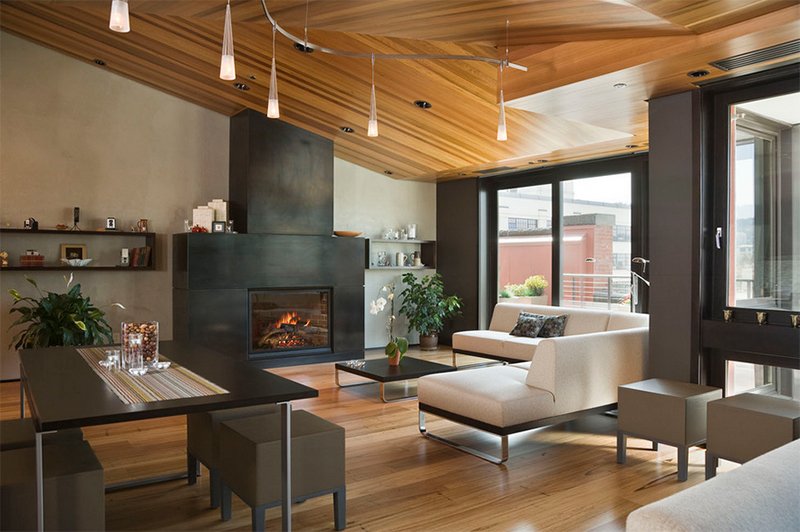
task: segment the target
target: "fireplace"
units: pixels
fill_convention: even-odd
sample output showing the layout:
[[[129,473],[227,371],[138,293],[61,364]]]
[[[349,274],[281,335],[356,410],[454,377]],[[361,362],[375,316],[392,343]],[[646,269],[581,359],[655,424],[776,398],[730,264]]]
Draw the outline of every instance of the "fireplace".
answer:
[[[330,289],[304,289],[262,289],[249,291],[250,351],[251,356],[269,353],[301,350],[330,349]]]

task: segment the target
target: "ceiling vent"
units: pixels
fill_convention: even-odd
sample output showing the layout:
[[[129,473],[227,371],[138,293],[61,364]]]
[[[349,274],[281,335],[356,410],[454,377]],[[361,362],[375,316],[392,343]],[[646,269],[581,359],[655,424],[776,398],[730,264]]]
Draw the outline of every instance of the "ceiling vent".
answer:
[[[722,70],[727,71],[772,60],[789,56],[795,54],[800,53],[800,39],[798,39],[769,47],[737,55],[709,63],[710,65]]]

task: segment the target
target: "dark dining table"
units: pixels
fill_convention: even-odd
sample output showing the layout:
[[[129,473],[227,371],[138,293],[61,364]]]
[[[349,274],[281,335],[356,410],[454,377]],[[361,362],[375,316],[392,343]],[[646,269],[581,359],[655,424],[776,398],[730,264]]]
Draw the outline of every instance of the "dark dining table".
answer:
[[[154,418],[272,403],[280,405],[282,434],[282,524],[284,530],[291,530],[291,401],[318,396],[318,390],[256,368],[232,357],[189,343],[174,341],[165,341],[159,343],[159,353],[228,391],[222,394],[130,404],[125,404],[95,372],[74,347],[59,347],[20,350],[20,370],[22,387],[36,430],[36,489],[38,530],[43,530],[44,513],[42,434],[63,429]]]

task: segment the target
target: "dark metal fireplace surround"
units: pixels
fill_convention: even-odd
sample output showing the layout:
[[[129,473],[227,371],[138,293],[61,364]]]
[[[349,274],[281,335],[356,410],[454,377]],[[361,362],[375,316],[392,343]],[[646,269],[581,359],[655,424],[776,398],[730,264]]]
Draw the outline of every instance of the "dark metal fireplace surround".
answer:
[[[175,339],[193,341],[234,357],[264,367],[344,360],[363,357],[364,335],[364,244],[362,239],[333,238],[333,145],[329,140],[248,109],[230,119],[230,215],[239,234],[184,233],[173,235],[173,323]]]

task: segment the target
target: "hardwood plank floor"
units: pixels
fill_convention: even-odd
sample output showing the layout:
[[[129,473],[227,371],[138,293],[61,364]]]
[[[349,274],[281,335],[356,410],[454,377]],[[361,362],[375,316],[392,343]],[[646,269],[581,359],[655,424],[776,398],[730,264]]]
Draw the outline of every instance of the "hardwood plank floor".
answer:
[[[689,457],[689,480],[677,484],[675,448],[663,446],[657,453],[650,450],[650,443],[630,438],[627,466],[615,464],[615,417],[599,415],[510,437],[510,459],[505,466],[496,466],[419,436],[416,400],[384,404],[378,398],[378,384],[341,388],[335,385],[333,363],[272,369],[275,373],[319,389],[319,398],[295,402],[294,409],[306,409],[347,429],[347,525],[350,530],[382,531],[409,530],[622,530],[627,514],[638,507],[703,481],[704,450],[693,448]],[[195,487],[179,481],[109,493],[106,497],[106,518],[108,530],[244,530],[250,527],[249,509],[234,496],[233,519],[226,523],[220,522],[218,511],[208,508],[208,476],[205,471]],[[103,465],[107,483],[181,470],[185,465],[185,417],[177,417],[84,428],[84,433]],[[294,506],[295,530],[333,530],[331,497],[322,497]],[[499,445],[496,438],[428,415],[429,430],[496,452]],[[10,419],[19,416],[19,383],[0,383],[0,419]],[[449,364],[450,350],[442,349],[431,355],[412,350],[411,355]],[[280,530],[280,511],[268,511],[268,529]],[[342,382],[354,382],[359,378],[342,374]],[[467,357],[459,357],[459,364],[468,363]]]

